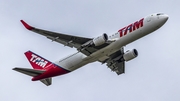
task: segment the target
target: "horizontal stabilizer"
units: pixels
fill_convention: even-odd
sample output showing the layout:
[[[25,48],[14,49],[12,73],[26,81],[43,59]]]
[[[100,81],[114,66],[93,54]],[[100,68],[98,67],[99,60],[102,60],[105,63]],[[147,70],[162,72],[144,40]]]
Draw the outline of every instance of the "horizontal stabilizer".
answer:
[[[17,67],[12,69],[19,72],[33,77],[36,76],[40,75],[46,71],[44,70],[38,70],[26,68],[19,68]],[[47,86],[51,85],[52,83],[52,78],[48,78],[44,79],[39,80]]]
[[[16,68],[18,67],[12,69],[14,70],[24,74],[31,76],[33,76],[33,77],[41,74],[45,72],[44,70],[38,70],[26,68]]]
[[[51,77],[49,78],[39,80],[47,86],[51,85],[52,83],[52,78]]]

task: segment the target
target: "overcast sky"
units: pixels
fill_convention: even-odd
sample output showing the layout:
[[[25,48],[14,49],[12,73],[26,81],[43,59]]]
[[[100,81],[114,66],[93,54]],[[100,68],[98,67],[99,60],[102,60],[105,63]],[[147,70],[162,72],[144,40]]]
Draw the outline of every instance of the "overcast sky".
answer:
[[[180,65],[180,47],[179,45],[180,41],[179,24],[180,20],[179,15],[180,15],[179,8],[180,1],[176,0],[140,0],[136,1],[130,0],[69,0],[28,0],[30,1],[22,0],[0,0],[0,77],[0,100],[3,101],[180,101]],[[29,31],[24,28],[20,21],[22,19],[29,23],[30,25],[47,30],[85,37],[97,37],[103,33],[112,34],[116,32],[121,28],[140,19],[145,16],[154,13],[159,13],[160,11],[169,15],[169,19],[163,27],[147,36],[140,39],[126,46],[125,50],[137,48],[139,56],[133,60],[126,63],[126,73],[118,76],[104,65],[97,62],[89,64],[69,74],[53,78],[53,84],[47,87],[39,81],[35,82],[31,82],[31,77],[19,73],[12,70],[15,67],[24,67],[31,68],[31,67],[23,53],[30,50],[46,58],[51,61],[55,61],[76,52],[76,49],[65,47],[59,43],[53,42],[44,37]]]

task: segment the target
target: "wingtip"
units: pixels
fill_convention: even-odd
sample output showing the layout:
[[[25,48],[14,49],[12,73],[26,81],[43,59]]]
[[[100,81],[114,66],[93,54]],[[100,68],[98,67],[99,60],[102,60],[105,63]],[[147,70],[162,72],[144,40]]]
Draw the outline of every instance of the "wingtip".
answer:
[[[33,27],[27,24],[25,21],[21,20],[20,20],[22,24],[23,24],[26,29],[31,30],[33,29]]]

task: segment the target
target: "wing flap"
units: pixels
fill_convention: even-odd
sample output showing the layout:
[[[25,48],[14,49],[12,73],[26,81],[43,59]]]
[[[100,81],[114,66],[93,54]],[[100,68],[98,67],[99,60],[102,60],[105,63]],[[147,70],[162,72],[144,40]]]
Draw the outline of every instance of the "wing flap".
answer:
[[[125,62],[123,61],[124,62],[119,62],[115,61],[117,62],[112,62],[111,65],[107,64],[107,65],[111,70],[115,72],[119,75],[123,73],[125,73]]]
[[[125,73],[125,61],[123,60],[122,59],[124,53],[124,49],[123,46],[120,50],[110,55],[109,58],[103,58],[106,60],[100,60],[100,62],[104,63],[108,63],[106,64],[108,67],[109,68],[114,72],[115,72],[119,75],[123,73]]]
[[[77,44],[72,43],[72,41],[66,42],[66,40],[62,40],[62,38],[60,41],[59,37],[55,37],[57,38],[50,36],[46,36],[47,38],[53,41],[55,41],[64,45],[64,46],[68,46],[72,48],[75,47],[79,47],[81,45]]]

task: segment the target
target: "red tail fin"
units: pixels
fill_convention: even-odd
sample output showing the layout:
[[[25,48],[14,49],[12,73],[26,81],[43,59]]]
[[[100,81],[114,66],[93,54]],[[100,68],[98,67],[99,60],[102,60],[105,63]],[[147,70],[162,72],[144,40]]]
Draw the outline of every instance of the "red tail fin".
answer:
[[[36,69],[43,70],[41,69],[45,70],[47,67],[47,66],[51,64],[53,62],[51,62],[36,54],[30,51],[26,51],[28,52],[25,52],[25,54],[28,60],[34,69]]]

